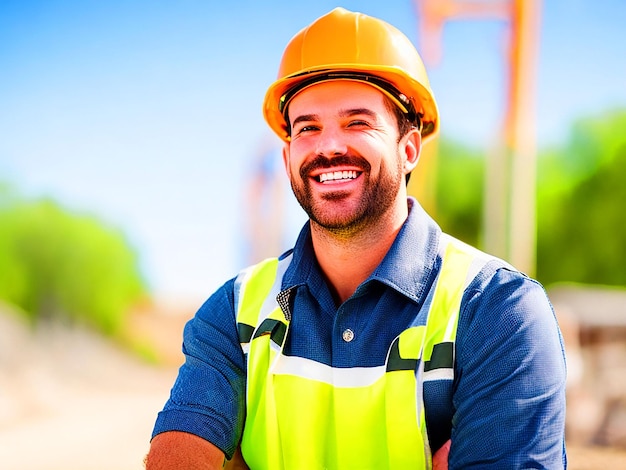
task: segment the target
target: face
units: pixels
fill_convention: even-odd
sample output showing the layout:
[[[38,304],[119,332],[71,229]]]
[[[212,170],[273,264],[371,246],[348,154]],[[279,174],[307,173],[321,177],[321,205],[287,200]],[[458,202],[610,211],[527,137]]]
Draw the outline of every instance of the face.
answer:
[[[379,221],[383,216],[401,205],[406,206],[405,175],[415,167],[419,153],[419,132],[413,131],[399,140],[396,118],[386,105],[383,93],[370,85],[352,81],[328,81],[311,86],[295,96],[289,105],[289,119],[292,127],[291,142],[286,144],[283,154],[286,167],[295,196],[312,221],[328,230],[345,233],[355,232]]]

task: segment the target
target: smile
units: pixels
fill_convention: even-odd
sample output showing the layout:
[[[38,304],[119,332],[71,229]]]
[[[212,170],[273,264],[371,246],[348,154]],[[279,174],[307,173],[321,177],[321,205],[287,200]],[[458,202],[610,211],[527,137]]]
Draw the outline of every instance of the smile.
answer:
[[[321,183],[333,181],[350,180],[357,178],[358,174],[357,171],[352,170],[350,171],[338,171],[323,173],[319,175],[317,179]]]

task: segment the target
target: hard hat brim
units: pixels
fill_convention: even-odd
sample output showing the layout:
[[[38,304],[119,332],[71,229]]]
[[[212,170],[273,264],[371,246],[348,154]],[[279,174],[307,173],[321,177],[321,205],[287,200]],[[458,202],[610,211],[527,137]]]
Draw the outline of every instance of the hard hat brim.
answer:
[[[332,73],[342,72],[367,75],[381,79],[388,83],[411,102],[415,112],[421,116],[423,141],[433,137],[438,130],[438,110],[434,99],[430,91],[417,81],[407,76],[403,70],[394,67],[368,66],[361,64],[357,67],[352,64],[335,64],[312,69],[276,80],[268,89],[265,96],[263,109],[264,117],[271,128],[283,141],[288,142],[290,138],[287,123],[283,114],[288,103],[281,104],[282,98],[296,88],[300,92],[307,87],[299,87],[304,81],[317,82],[323,80],[343,79],[332,77]],[[404,107],[393,94],[366,80],[363,82],[370,84],[389,97],[402,108]],[[315,78],[330,73],[331,76],[316,81]]]

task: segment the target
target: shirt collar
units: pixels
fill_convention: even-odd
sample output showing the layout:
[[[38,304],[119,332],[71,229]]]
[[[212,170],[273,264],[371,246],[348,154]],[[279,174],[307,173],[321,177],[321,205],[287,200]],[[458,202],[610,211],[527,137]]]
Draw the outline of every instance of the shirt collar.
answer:
[[[434,279],[439,239],[441,235],[441,230],[434,220],[428,215],[415,199],[408,197],[409,214],[387,254],[379,265],[363,285],[373,281],[378,281],[394,289],[417,303],[421,303]],[[293,250],[293,259],[283,279],[283,289],[307,283],[312,292],[318,292],[324,281],[314,254],[309,223],[306,223],[300,233]]]

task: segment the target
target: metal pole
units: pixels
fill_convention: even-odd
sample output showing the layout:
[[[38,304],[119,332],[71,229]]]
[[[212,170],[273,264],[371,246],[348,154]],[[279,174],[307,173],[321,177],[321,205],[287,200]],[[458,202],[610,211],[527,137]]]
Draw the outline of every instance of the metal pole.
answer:
[[[536,87],[541,0],[513,0],[513,10],[510,59],[511,68],[509,104],[508,110],[510,117],[506,136],[511,158],[510,170],[509,227],[508,232],[509,244],[509,261],[519,269],[534,277],[536,265]]]

